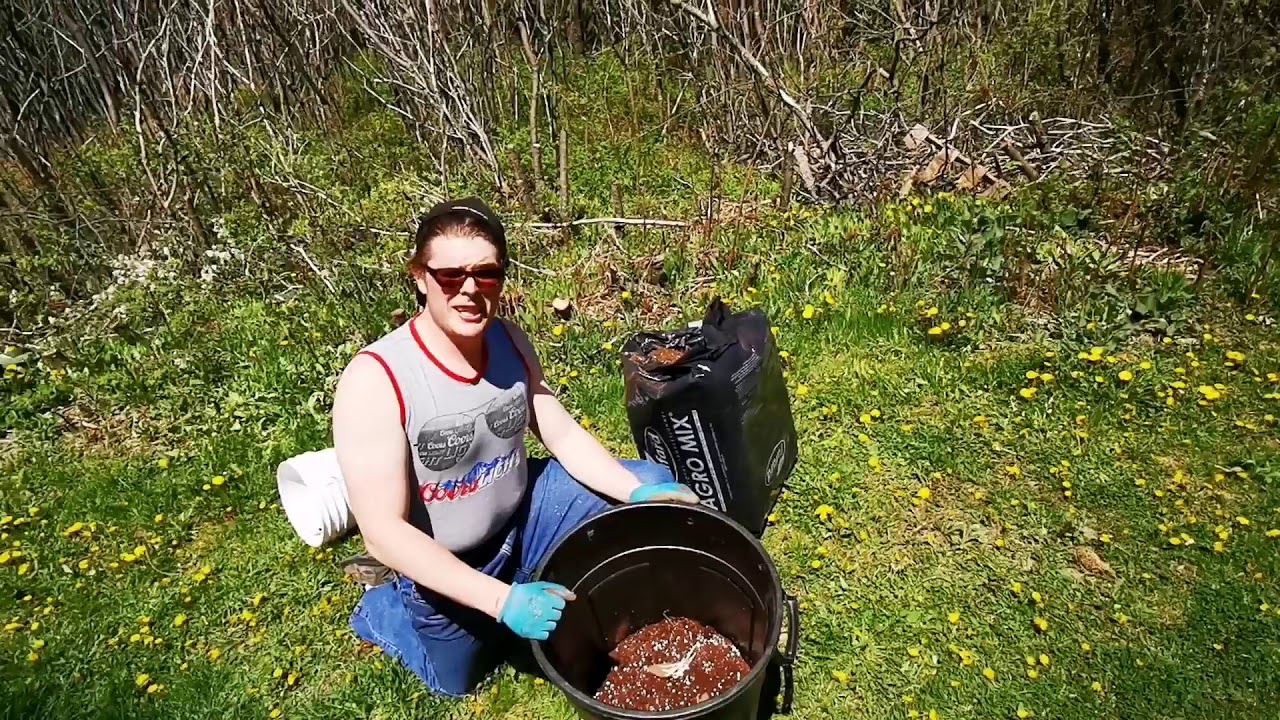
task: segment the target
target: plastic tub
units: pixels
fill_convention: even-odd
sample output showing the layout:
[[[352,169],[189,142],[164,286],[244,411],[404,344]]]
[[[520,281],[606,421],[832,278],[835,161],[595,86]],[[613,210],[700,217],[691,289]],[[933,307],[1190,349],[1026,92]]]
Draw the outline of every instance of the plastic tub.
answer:
[[[549,640],[533,643],[534,658],[551,683],[565,693],[579,715],[590,720],[635,720],[643,718],[722,720],[752,720],[777,710],[789,712],[792,693],[791,669],[799,639],[798,616],[794,601],[784,596],[775,566],[757,538],[725,515],[700,506],[666,503],[644,503],[615,507],[587,521],[560,540],[538,568],[537,579],[560,583],[577,593]],[[592,698],[612,666],[607,654],[628,634],[665,617],[689,617],[710,626],[734,642],[752,669],[738,685],[719,697],[679,710],[654,713],[629,711],[603,704]],[[773,681],[782,685],[783,707],[774,709],[774,693],[764,692],[772,670],[780,676]],[[780,654],[778,649],[784,614],[788,617],[787,650]]]

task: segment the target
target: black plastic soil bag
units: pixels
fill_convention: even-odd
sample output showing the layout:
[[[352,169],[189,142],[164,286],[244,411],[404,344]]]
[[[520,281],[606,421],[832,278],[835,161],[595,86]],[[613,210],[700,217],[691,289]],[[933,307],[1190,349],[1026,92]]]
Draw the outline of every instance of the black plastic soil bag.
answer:
[[[638,333],[623,346],[623,367],[628,414],[635,442],[642,457],[669,467],[678,480],[695,490],[704,505],[724,512],[757,535],[762,534],[769,514],[797,460],[797,437],[777,348],[766,316],[759,309],[732,314],[719,299],[712,302],[701,325],[664,333]]]

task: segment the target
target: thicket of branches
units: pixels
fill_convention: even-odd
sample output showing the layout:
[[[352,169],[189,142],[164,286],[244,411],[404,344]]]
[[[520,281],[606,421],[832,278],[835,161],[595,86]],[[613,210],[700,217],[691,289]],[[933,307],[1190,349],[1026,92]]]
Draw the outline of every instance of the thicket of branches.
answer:
[[[248,172],[230,189],[223,173],[239,130],[255,125],[283,135],[296,126],[339,127],[352,112],[378,106],[394,114],[436,157],[443,174],[460,153],[482,166],[498,192],[528,194],[549,182],[567,123],[556,92],[583,59],[608,53],[654,82],[628,92],[653,92],[667,112],[666,129],[700,139],[717,153],[772,169],[814,201],[840,201],[867,195],[892,169],[902,131],[920,122],[963,149],[967,137],[985,127],[1016,129],[1035,143],[1033,115],[1097,118],[1116,111],[1173,150],[1203,143],[1206,126],[1231,149],[1222,176],[1254,193],[1272,179],[1277,153],[1280,9],[1273,0],[716,0],[421,0],[104,0],[13,0],[0,10],[0,129],[4,134],[0,197],[10,270],[51,251],[60,238],[92,238],[101,247],[125,253],[159,232],[180,229],[207,243],[210,219],[246,194],[267,208],[307,189]],[[78,159],[95,148],[129,148],[145,187],[102,176]],[[514,158],[497,139],[500,129],[518,126],[532,139],[528,153]],[[72,286],[75,280],[54,273],[52,281]]]

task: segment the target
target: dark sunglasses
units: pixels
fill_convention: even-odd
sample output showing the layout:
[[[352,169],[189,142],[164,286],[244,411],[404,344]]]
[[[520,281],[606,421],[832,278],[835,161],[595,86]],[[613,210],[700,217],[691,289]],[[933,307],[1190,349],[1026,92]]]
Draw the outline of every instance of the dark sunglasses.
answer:
[[[473,278],[478,289],[490,289],[502,283],[505,276],[505,269],[501,266],[490,266],[477,269],[457,268],[436,268],[426,267],[425,269],[443,289],[455,290],[461,288],[468,278]]]

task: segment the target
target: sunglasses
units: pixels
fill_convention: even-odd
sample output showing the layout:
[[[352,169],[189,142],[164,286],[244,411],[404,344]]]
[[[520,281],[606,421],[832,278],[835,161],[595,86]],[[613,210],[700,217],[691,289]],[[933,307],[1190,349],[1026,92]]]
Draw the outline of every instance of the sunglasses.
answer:
[[[437,268],[425,267],[426,272],[430,274],[443,289],[455,291],[463,286],[468,278],[474,279],[477,289],[491,289],[501,284],[505,276],[505,268],[498,266],[489,266],[476,269],[458,268]]]

